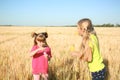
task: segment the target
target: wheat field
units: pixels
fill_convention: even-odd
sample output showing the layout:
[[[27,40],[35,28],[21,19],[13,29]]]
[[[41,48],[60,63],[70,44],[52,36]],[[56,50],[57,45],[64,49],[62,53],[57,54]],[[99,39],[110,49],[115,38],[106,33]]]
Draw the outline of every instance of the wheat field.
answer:
[[[31,62],[32,58],[29,56],[29,52],[33,44],[33,38],[31,37],[31,33],[34,32],[44,32],[44,31],[48,32],[48,36],[49,34],[47,41],[52,50],[52,58],[50,62],[49,63],[49,80],[91,80],[91,76],[87,66],[87,63],[79,60],[78,58],[75,58],[71,56],[72,47],[76,48],[73,50],[79,50],[80,43],[81,41],[81,37],[77,35],[77,28],[75,27],[26,27],[24,26],[20,27],[15,26],[11,27],[2,27],[1,25],[0,30],[0,80],[33,80],[33,78],[31,70]],[[95,28],[96,31],[99,39],[100,45],[100,50],[106,66],[107,71],[107,75],[106,80],[120,80],[120,45],[120,28]]]

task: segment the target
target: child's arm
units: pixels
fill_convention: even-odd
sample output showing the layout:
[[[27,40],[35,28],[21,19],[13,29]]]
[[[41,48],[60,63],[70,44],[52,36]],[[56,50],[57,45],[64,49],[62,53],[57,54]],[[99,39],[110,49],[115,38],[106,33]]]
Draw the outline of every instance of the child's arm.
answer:
[[[85,54],[83,58],[84,61],[91,62],[92,60],[92,49],[88,46],[85,50]]]
[[[51,53],[51,49],[48,47],[46,47],[44,51],[45,58],[46,56],[48,59],[49,61],[52,56]]]
[[[41,48],[36,49],[30,52],[30,57],[34,56],[37,52],[44,49],[44,48],[41,47]]]
[[[72,51],[72,56],[75,56],[80,58],[81,59],[83,55],[84,54],[80,53],[80,51],[74,51],[73,53]]]
[[[87,51],[88,55],[88,62],[91,62],[92,60],[92,49],[89,47]]]

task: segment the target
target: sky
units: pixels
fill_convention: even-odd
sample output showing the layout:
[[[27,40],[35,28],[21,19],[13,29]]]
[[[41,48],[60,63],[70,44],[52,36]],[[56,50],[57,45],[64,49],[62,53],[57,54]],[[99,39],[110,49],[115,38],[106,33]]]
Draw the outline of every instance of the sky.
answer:
[[[76,25],[78,21],[79,20],[83,18],[89,18],[91,19],[93,24],[102,24],[107,23],[116,24],[120,24],[120,0],[0,0],[0,25],[16,25],[33,26],[57,26],[72,25]]]

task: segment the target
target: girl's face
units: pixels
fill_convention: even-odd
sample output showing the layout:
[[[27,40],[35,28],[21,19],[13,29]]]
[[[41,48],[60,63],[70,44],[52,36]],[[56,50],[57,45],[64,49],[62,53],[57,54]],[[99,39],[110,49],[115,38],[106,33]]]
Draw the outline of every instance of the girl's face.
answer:
[[[84,31],[85,30],[78,25],[77,26],[78,32],[80,36],[83,36]]]
[[[38,41],[36,41],[39,47],[40,46],[41,46],[41,48],[44,43],[41,41],[36,40]]]

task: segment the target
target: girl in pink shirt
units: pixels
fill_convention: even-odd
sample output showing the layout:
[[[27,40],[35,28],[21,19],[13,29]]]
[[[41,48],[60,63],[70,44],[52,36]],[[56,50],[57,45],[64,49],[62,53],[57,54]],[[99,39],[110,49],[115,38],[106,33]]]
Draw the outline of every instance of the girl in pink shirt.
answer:
[[[46,39],[48,36],[49,35],[45,32],[41,33],[36,34],[38,33],[34,33],[33,32],[32,37],[34,37],[34,44],[30,52],[30,56],[32,57],[32,72],[34,79],[35,80],[39,80],[40,79],[40,75],[45,79],[43,80],[48,80],[48,62],[52,56],[51,55],[51,50],[46,41]]]

